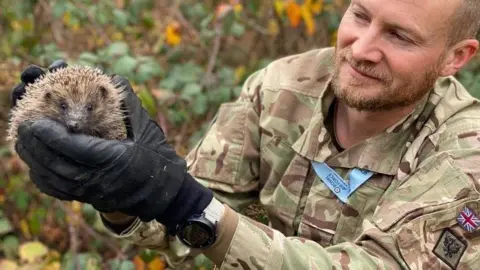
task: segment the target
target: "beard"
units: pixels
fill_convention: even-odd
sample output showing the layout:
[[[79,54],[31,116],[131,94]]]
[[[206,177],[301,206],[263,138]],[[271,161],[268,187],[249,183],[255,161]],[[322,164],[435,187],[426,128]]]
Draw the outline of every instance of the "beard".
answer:
[[[351,56],[351,48],[346,48],[340,51],[335,50],[334,63],[334,67],[332,77],[332,86],[335,96],[341,101],[350,107],[360,111],[373,111],[371,112],[385,111],[408,106],[417,102],[425,96],[433,87],[439,76],[438,70],[441,59],[435,64],[428,67],[426,71],[422,74],[414,73],[396,78],[400,83],[394,86],[393,76],[387,70],[380,68],[374,63],[367,61],[360,61],[354,60]],[[350,65],[358,71],[373,77],[378,78],[378,80],[360,80],[348,77],[345,81],[341,81],[340,72],[342,65],[346,66]]]

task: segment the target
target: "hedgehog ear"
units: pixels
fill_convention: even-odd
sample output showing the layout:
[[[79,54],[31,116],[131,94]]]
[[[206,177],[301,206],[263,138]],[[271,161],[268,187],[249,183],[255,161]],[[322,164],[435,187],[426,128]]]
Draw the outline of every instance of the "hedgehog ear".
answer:
[[[105,87],[101,86],[100,85],[99,90],[103,98],[106,98],[108,94],[108,92]]]
[[[51,93],[50,92],[46,92],[44,95],[45,99],[50,99],[51,97]]]

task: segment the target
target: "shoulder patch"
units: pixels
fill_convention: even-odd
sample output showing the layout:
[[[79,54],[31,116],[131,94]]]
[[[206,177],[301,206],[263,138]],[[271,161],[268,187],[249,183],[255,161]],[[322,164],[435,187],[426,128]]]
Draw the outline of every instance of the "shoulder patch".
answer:
[[[432,252],[438,257],[445,263],[453,269],[457,269],[456,268],[460,260],[467,248],[467,244],[458,238],[452,231],[448,229],[444,229],[439,238]]]
[[[462,226],[465,230],[471,233],[475,231],[480,225],[480,220],[470,208],[466,207],[463,208],[463,209],[457,217],[458,224]]]

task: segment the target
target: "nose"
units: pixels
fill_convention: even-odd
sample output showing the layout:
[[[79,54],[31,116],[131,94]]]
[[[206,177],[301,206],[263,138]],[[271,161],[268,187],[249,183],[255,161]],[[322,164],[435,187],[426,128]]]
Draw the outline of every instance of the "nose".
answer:
[[[379,31],[375,30],[374,26],[370,26],[366,31],[362,31],[358,36],[358,37],[353,43],[351,47],[352,56],[354,60],[361,62],[362,61],[377,63],[382,59],[382,54],[379,48],[378,41]]]
[[[67,127],[70,132],[78,132],[80,129],[80,125],[78,121],[77,121],[72,120],[67,122]]]

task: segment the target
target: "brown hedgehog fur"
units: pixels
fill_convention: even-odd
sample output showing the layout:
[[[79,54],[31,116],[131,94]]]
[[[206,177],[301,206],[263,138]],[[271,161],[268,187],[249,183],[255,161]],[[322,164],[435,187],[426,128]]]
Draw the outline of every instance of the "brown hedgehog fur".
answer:
[[[12,109],[10,119],[7,140],[16,141],[18,125],[25,120],[35,120],[47,117],[66,125],[71,132],[80,133],[108,139],[116,139],[120,140],[126,138],[126,130],[121,105],[121,94],[123,90],[113,84],[110,77],[104,74],[100,70],[85,66],[69,66],[51,73],[47,73],[26,87],[26,92],[22,99],[18,101],[17,106]]]

